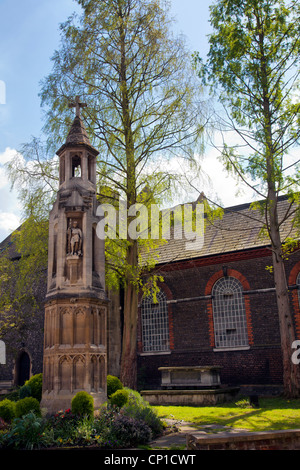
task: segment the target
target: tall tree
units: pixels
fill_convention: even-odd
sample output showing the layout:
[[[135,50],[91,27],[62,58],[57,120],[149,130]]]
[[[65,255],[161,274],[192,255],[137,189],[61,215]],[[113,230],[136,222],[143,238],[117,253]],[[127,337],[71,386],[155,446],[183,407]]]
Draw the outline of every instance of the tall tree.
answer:
[[[17,187],[19,197],[23,204],[23,217],[25,221],[19,228],[12,233],[0,252],[0,290],[1,294],[0,307],[0,334],[3,335],[11,330],[21,330],[29,325],[28,319],[33,318],[40,308],[42,284],[45,280],[45,275],[47,268],[48,220],[50,210],[55,199],[55,192],[58,187],[58,158],[48,161],[41,151],[41,147],[37,139],[33,139],[32,143],[23,145],[22,153],[16,153],[14,157],[6,166],[11,184]],[[35,154],[36,159],[32,160]]]
[[[210,20],[213,30],[209,38],[209,53],[206,62],[202,61],[198,54],[195,58],[204,84],[209,85],[224,107],[223,123],[238,134],[240,146],[231,147],[225,144],[222,153],[222,157],[227,168],[235,173],[238,177],[255,191],[258,199],[262,200],[259,206],[264,217],[264,227],[269,236],[272,252],[273,268],[277,299],[283,359],[284,381],[284,389],[286,396],[299,396],[300,390],[299,369],[291,360],[291,350],[295,335],[289,299],[280,229],[284,221],[288,218],[296,224],[299,219],[299,170],[298,161],[290,155],[292,147],[299,143],[300,129],[299,77],[300,21],[300,6],[297,1],[279,0],[218,0],[210,9]],[[278,214],[278,198],[280,194],[285,194],[289,197],[290,205],[286,214]]]
[[[203,107],[199,101],[200,82],[193,72],[183,39],[172,35],[167,3],[162,0],[76,0],[82,8],[82,15],[74,15],[61,25],[61,46],[54,54],[52,73],[43,81],[41,94],[42,104],[46,109],[46,122],[44,130],[48,136],[48,150],[51,154],[64,139],[73,118],[67,104],[78,94],[87,104],[82,113],[90,139],[100,152],[98,164],[98,181],[99,199],[113,203],[119,209],[116,199],[126,200],[127,210],[139,202],[148,206],[170,196],[171,187],[177,187],[173,183],[178,181],[178,166],[172,170],[171,157],[182,158],[186,169],[189,162],[196,172],[194,152],[202,132]],[[109,281],[119,282],[124,289],[124,322],[121,378],[124,384],[133,388],[136,384],[136,358],[138,291],[141,285],[142,273],[139,263],[139,243],[145,244],[148,240],[132,238],[127,230],[126,239],[107,241],[106,250],[110,268]],[[132,220],[133,214],[127,219],[128,227]],[[17,174],[17,168],[13,168],[13,174]]]

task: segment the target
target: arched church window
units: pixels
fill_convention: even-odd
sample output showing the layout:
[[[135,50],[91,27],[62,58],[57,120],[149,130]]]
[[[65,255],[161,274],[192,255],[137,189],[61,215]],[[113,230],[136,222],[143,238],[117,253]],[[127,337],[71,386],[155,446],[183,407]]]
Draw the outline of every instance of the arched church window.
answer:
[[[236,348],[246,346],[248,346],[248,337],[246,313],[244,296],[243,295],[243,288],[240,282],[235,277],[223,277],[218,280],[213,287],[212,293],[213,316],[215,339],[215,348]]]
[[[145,352],[158,352],[169,351],[170,347],[169,334],[168,310],[167,306],[166,295],[160,290],[156,296],[156,301],[154,301],[152,294],[143,298],[141,309],[142,334],[143,350]]]

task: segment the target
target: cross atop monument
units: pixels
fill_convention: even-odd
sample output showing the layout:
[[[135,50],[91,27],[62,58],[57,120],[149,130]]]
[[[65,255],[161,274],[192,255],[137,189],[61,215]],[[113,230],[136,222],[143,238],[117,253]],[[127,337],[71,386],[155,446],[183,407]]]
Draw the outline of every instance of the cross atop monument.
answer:
[[[69,103],[69,108],[74,107],[76,108],[76,116],[80,117],[80,108],[85,107],[87,107],[87,104],[85,103],[80,102],[80,100],[79,96],[76,96],[74,102]]]

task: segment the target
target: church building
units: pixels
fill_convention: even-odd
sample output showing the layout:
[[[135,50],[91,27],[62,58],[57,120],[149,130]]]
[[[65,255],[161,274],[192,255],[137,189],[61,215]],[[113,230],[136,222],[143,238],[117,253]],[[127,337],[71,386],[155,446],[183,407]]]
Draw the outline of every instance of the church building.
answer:
[[[153,304],[151,298],[140,298],[139,310],[138,365],[140,389],[158,389],[161,385],[161,367],[193,366],[219,366],[222,384],[239,386],[246,393],[279,393],[282,389],[283,375],[279,323],[273,275],[269,268],[272,264],[270,242],[260,233],[261,225],[257,221],[259,213],[250,208],[250,203],[225,209],[223,217],[207,223],[204,236],[204,245],[200,251],[185,250],[185,239],[172,239],[160,248],[156,273],[162,275],[165,281],[160,285],[159,304]],[[300,316],[298,288],[300,284],[300,253],[296,249],[285,261],[286,272],[297,337],[300,338]],[[287,213],[290,202],[283,196],[278,203],[281,215]],[[291,225],[288,221],[281,227],[282,239],[293,235]]]

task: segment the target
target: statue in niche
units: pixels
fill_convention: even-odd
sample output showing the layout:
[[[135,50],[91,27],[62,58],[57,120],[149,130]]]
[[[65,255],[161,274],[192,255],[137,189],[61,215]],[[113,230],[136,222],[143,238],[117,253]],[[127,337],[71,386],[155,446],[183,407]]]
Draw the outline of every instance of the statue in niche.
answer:
[[[80,228],[78,226],[78,222],[79,221],[70,219],[70,224],[68,230],[68,255],[74,255],[81,256],[82,254],[82,232]]]

